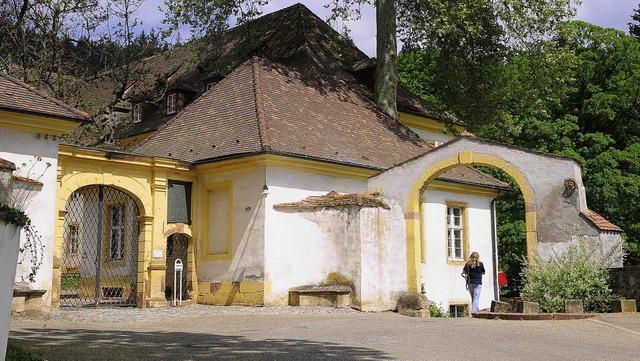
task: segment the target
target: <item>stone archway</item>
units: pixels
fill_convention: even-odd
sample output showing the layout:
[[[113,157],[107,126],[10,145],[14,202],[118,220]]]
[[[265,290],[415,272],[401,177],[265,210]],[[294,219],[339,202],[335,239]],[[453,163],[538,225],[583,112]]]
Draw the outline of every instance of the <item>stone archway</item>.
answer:
[[[107,186],[126,194],[137,205],[138,213],[137,220],[139,224],[139,231],[137,251],[139,260],[146,264],[145,253],[151,242],[153,216],[149,215],[152,208],[151,191],[149,187],[130,177],[103,173],[87,173],[69,174],[62,177],[59,173],[56,206],[58,213],[56,221],[56,229],[54,241],[53,283],[52,292],[52,305],[56,308],[60,306],[60,286],[63,270],[63,253],[65,226],[65,219],[67,214],[66,207],[67,202],[76,191],[84,187],[95,186]],[[146,287],[148,280],[146,266],[142,269],[138,268],[135,302],[138,307],[144,307],[147,298]]]
[[[581,176],[581,166],[575,159],[532,151],[525,149],[493,142],[474,137],[462,136],[418,157],[399,165],[369,179],[369,189],[377,189],[382,191],[386,200],[391,201],[393,212],[404,219],[404,242],[406,254],[406,277],[408,290],[417,292],[420,288],[421,270],[421,228],[420,205],[421,191],[425,185],[447,170],[460,166],[486,165],[501,169],[512,177],[520,187],[525,201],[527,250],[528,255],[537,252],[543,255],[553,251],[553,247],[559,241],[553,238],[568,225],[576,225],[584,230],[593,230],[594,226],[579,215],[586,208],[586,197]]]

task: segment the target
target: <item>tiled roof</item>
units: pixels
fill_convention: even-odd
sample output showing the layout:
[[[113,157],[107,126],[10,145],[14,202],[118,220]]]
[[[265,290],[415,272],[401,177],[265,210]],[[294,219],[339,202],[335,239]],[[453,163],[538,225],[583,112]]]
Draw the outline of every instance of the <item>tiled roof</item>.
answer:
[[[371,207],[378,207],[386,209],[390,209],[389,205],[379,198],[380,194],[367,194],[355,193],[343,194],[335,192],[329,192],[328,194],[321,196],[311,196],[297,202],[275,204],[274,208],[312,209],[329,208],[339,208],[348,206]]]
[[[613,224],[600,215],[588,209],[581,210],[581,213],[584,217],[592,223],[599,229],[603,231],[624,232],[621,228]]]
[[[202,39],[208,43],[208,51],[197,50],[199,45],[188,48],[178,48],[166,53],[148,58],[136,64],[134,72],[139,75],[135,82],[124,94],[125,98],[134,101],[159,102],[167,90],[177,88],[189,90],[201,95],[208,79],[224,77],[250,58],[256,56],[289,66],[308,69],[314,73],[332,75],[337,71],[355,75],[358,81],[373,91],[373,74],[376,59],[371,59],[302,4],[296,4],[286,8],[266,15],[224,32],[217,37]],[[86,109],[97,112],[105,108],[114,98],[119,85],[105,76],[95,79],[81,92],[79,103]],[[457,121],[453,117],[440,111],[434,106],[425,102],[399,85],[397,102],[399,110],[446,121]],[[158,115],[148,117],[148,121],[132,125],[127,134],[132,136],[156,130],[169,119]]]
[[[226,156],[269,151],[287,155],[296,156],[382,170],[433,148],[408,128],[379,110],[370,98],[370,93],[345,73],[336,72],[334,76],[324,76],[305,69],[301,70],[263,59],[255,58],[241,66],[132,151],[143,155],[171,157],[190,162],[212,161]]]
[[[0,71],[0,109],[11,111],[22,112],[80,121],[89,120],[90,116],[88,114],[78,110],[24,83],[19,80]]]
[[[15,170],[16,168],[14,163],[9,161],[2,158],[0,158],[0,170]]]
[[[474,168],[468,167],[457,167],[449,170],[437,177],[438,180],[452,181],[458,183],[482,186],[505,190],[509,189],[509,184],[501,181],[482,172]]]

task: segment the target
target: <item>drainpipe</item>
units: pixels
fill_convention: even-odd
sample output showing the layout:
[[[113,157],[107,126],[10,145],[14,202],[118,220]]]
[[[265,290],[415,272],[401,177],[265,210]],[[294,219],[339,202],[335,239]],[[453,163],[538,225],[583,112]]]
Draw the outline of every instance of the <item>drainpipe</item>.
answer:
[[[496,221],[496,217],[495,202],[499,199],[501,194],[499,189],[497,196],[491,200],[490,206],[491,216],[491,235],[492,247],[493,277],[494,299],[498,301],[500,300],[499,288],[498,281],[498,261],[497,242]]]

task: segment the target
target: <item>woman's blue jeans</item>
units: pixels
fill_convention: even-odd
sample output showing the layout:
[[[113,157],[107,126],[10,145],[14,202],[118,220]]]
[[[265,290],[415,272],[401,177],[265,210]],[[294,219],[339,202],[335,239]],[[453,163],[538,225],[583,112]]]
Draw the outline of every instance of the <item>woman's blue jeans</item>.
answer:
[[[469,286],[469,292],[471,296],[472,300],[472,305],[471,312],[473,313],[478,311],[478,307],[480,295],[480,293],[482,285],[470,283]]]

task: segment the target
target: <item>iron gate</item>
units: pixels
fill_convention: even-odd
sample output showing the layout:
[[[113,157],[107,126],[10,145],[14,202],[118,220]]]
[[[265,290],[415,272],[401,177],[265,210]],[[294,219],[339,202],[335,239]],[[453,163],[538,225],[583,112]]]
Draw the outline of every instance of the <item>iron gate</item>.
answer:
[[[138,244],[139,230],[138,219],[139,211],[133,199],[123,192],[111,187],[99,185],[84,186],[75,191],[67,201],[66,208],[62,257],[62,270],[60,286],[60,300],[61,306],[117,305],[122,306],[136,306]]]
[[[166,255],[166,273],[165,278],[166,282],[165,291],[165,298],[169,301],[173,300],[174,291],[173,290],[175,281],[176,287],[176,296],[180,290],[180,281],[182,284],[182,300],[185,300],[189,299],[188,281],[188,240],[185,235],[176,233],[167,238]],[[180,280],[174,281],[175,269],[175,259],[180,259],[183,264],[182,279]],[[178,277],[181,275],[178,272]]]

